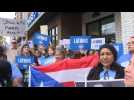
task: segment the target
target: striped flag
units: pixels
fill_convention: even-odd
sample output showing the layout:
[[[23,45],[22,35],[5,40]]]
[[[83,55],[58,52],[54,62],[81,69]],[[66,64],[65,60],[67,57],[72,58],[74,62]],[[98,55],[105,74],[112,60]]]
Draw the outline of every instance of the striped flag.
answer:
[[[99,59],[98,54],[96,54],[94,55],[86,56],[79,59],[65,59],[61,61],[55,63],[47,66],[37,66],[33,68],[30,69],[30,85],[28,86],[35,87],[58,87],[70,87],[75,86],[75,82],[81,81],[85,81],[85,79],[87,76],[90,70],[97,65]]]

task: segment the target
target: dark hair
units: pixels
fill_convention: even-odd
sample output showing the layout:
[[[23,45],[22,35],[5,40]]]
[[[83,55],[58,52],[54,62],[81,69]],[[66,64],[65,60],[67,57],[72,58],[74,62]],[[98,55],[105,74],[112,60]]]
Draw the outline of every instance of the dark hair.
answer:
[[[12,84],[11,79],[12,75],[12,71],[11,64],[9,62],[2,60],[0,60],[0,84],[3,86],[11,86]]]
[[[110,67],[111,70],[113,70],[117,71],[116,78],[115,76],[116,79],[121,78],[125,77],[124,76],[124,68],[122,67],[117,63],[116,64],[117,56],[117,51],[116,50],[112,45],[108,44],[105,44],[101,46],[99,50],[99,54],[100,56],[100,51],[104,48],[105,48],[109,49],[112,53],[114,57],[114,61],[112,63]],[[98,65],[89,72],[87,79],[90,80],[98,80],[99,78],[99,76],[100,72],[104,70],[103,67],[104,66],[100,63],[98,63]]]
[[[118,60],[117,59],[117,52],[113,45],[109,44],[105,44],[101,46],[99,50],[99,56],[101,51],[104,47],[105,48],[109,49],[112,53],[114,57],[114,61]]]
[[[48,48],[48,52],[50,48],[51,49],[54,51],[54,55],[55,53],[55,46],[54,45],[50,45]],[[48,55],[49,55],[49,54],[48,53]]]
[[[0,54],[3,54],[4,50],[4,49],[1,45],[0,47]]]
[[[51,45],[47,48],[50,49],[55,50],[55,46],[53,45]]]
[[[23,49],[26,45],[27,46],[29,47],[29,45],[28,44],[24,44],[21,48],[20,53],[22,56]],[[30,51],[29,51],[31,56],[31,54],[33,53]]]
[[[4,49],[1,45],[0,48],[0,59],[5,60],[7,60],[7,57],[5,53],[4,55]]]
[[[26,46],[30,47],[29,46],[28,44],[25,44],[21,47],[24,48]]]

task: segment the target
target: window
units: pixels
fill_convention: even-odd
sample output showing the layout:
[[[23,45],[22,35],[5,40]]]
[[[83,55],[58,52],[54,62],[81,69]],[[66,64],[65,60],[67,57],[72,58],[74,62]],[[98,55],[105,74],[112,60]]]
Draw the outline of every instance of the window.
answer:
[[[99,35],[100,34],[99,27],[99,22],[97,21],[92,23],[91,23],[87,25],[87,31],[88,35]]]
[[[115,27],[115,22],[113,14],[112,16],[109,16],[99,20],[89,23],[86,24],[86,31],[87,35],[98,36],[103,36],[107,39],[105,40],[109,40],[105,42],[107,42],[110,43],[108,42],[115,41],[115,32],[116,34]]]
[[[108,17],[110,18],[107,18],[101,21],[101,31],[102,35],[110,34],[114,34],[115,32],[115,25],[114,18],[112,17]]]
[[[49,36],[51,37],[51,41],[55,46],[57,44],[58,40],[58,27],[56,27],[58,26],[54,27],[50,29],[49,30]]]

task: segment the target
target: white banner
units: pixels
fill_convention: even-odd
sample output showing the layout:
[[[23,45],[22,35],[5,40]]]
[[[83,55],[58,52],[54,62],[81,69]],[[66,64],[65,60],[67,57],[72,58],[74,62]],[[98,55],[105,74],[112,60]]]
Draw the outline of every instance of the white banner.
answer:
[[[40,29],[41,34],[46,35],[47,37],[48,33],[48,25],[42,25],[41,24]]]
[[[99,49],[101,45],[105,44],[105,38],[92,38],[91,41],[91,49],[99,50],[97,49]]]
[[[25,30],[25,25],[24,21],[18,21],[14,19],[10,19],[0,18],[0,35],[5,35],[16,36],[17,35],[24,36]]]

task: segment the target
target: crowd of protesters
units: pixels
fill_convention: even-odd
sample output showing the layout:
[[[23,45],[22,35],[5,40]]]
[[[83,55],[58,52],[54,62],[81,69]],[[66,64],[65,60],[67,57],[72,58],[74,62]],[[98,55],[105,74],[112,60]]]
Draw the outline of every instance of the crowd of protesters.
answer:
[[[61,45],[56,45],[58,46],[51,45],[47,47],[46,46],[42,44],[38,45],[34,45],[33,49],[32,47],[31,49],[28,43],[22,44],[24,45],[17,47],[18,44],[15,38],[11,42],[11,47],[6,49],[4,49],[1,45],[0,48],[0,85],[3,86],[23,87],[28,87],[28,71],[29,66],[38,66],[42,65],[46,66],[53,63],[60,61],[66,58],[71,59],[78,59],[84,56],[86,56],[93,55],[97,53],[99,56],[100,61],[97,66],[92,69],[91,70],[88,75],[87,78],[87,80],[101,80],[120,79],[125,79],[125,82],[126,86],[134,86],[134,41],[134,37],[130,37],[130,38],[128,42],[128,47],[129,53],[126,55],[124,55],[119,58],[117,58],[117,52],[115,48],[110,44],[106,44],[100,47],[100,48],[97,52],[96,50],[82,51],[75,51],[68,50]],[[16,57],[19,56],[32,57],[34,58],[34,62],[30,64],[26,67],[23,67],[16,62]]]

